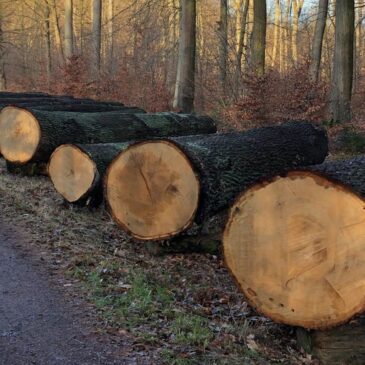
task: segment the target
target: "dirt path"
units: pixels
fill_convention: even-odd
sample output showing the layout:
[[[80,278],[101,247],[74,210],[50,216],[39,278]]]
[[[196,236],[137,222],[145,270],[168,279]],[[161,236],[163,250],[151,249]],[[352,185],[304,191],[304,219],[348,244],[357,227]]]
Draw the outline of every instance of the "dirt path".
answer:
[[[81,310],[75,308],[63,298],[63,295],[52,286],[45,271],[37,261],[28,256],[17,243],[19,239],[0,222],[0,365],[20,365],[34,364],[65,365],[124,364],[148,364],[148,361],[125,356],[126,350],[122,344],[103,343],[93,335],[82,319]]]

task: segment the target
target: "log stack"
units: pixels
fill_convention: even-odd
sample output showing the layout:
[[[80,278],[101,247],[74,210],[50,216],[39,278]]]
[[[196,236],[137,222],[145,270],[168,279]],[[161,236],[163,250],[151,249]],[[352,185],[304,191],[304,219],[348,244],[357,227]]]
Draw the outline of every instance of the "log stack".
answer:
[[[0,150],[7,161],[19,164],[34,162],[38,163],[47,162],[52,152],[59,146],[66,143],[80,143],[85,144],[96,143],[119,142],[142,139],[146,136],[164,136],[197,133],[215,133],[216,127],[213,120],[207,117],[198,117],[173,113],[141,114],[130,114],[123,111],[117,112],[84,113],[39,111],[35,109],[28,109],[11,106],[3,109],[0,116]]]
[[[282,126],[261,128],[244,133],[220,134],[215,135],[182,137],[162,140],[148,140],[132,145],[118,155],[109,166],[105,180],[105,199],[111,214],[119,225],[137,239],[146,240],[158,240],[171,238],[187,229],[194,222],[200,224],[220,212],[229,208],[238,194],[260,180],[299,166],[322,163],[328,153],[327,138],[325,132],[309,123],[301,122],[292,122]]]

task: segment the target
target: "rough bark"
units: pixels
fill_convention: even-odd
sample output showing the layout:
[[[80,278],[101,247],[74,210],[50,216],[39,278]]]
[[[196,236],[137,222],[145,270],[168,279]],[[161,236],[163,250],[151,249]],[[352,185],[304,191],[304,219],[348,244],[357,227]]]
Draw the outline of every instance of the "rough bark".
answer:
[[[320,0],[318,8],[318,14],[314,33],[312,51],[311,49],[311,55],[309,73],[310,80],[314,83],[318,81],[320,66],[321,62],[322,52],[323,38],[326,26],[327,17],[328,9],[328,0]]]
[[[290,122],[282,126],[259,128],[243,133],[235,133],[223,135],[215,135],[203,137],[182,137],[173,140],[182,149],[193,163],[201,182],[201,199],[196,218],[199,223],[230,206],[239,193],[245,190],[256,182],[297,166],[317,164],[323,162],[328,152],[327,138],[325,131],[306,122]]]
[[[267,17],[266,8],[266,0],[254,0],[254,20],[252,36],[251,41],[251,66],[252,70],[256,75],[261,76],[265,73],[265,63],[266,41],[266,21]]]
[[[294,167],[323,162],[328,152],[327,139],[325,131],[306,122],[292,122],[282,126],[261,128],[242,133],[218,134],[214,135],[179,137],[168,139],[147,140],[133,145],[121,153],[112,161],[105,178],[105,199],[112,216],[122,229],[129,233],[135,238],[146,241],[153,240],[169,239],[189,230],[194,224],[198,225],[198,234],[204,234],[203,229],[207,227],[212,219],[225,213],[240,193],[259,181],[284,172]],[[222,227],[217,220],[213,227]]]
[[[331,104],[330,106],[332,119],[337,122],[349,122],[351,119],[351,99],[352,93],[353,71],[354,61],[353,63],[354,43],[354,0],[336,0],[336,20],[335,43],[335,48],[331,97]]]
[[[36,119],[41,129],[41,138],[38,145],[37,150],[29,162],[47,162],[51,154],[55,148],[62,144],[71,143],[78,143],[85,144],[122,142],[131,140],[142,139],[146,136],[160,136],[185,135],[216,132],[216,127],[213,120],[207,117],[198,117],[191,115],[172,113],[140,114],[128,114],[112,112],[108,113],[80,113],[39,111],[34,109],[29,111]]]
[[[105,104],[97,104],[77,104],[47,105],[27,105],[32,109],[43,111],[53,111],[58,112],[62,111],[71,112],[93,113],[106,112],[121,112],[131,114],[140,114],[146,112],[140,108],[132,107],[116,106]]]
[[[323,331],[307,331],[301,328],[297,328],[297,340],[299,347],[303,348],[303,350],[310,354],[315,358],[321,361],[322,364],[337,365],[348,364],[357,365],[361,365],[365,363],[365,349],[364,345],[365,337],[365,318],[362,316],[347,324],[331,330]]]
[[[73,0],[65,0],[65,20],[64,39],[65,55],[67,62],[73,55],[73,4]]]
[[[181,0],[181,12],[180,27],[179,50],[176,85],[175,84],[174,108],[181,110],[182,112],[191,113],[194,108],[195,82],[196,30],[196,0]]]

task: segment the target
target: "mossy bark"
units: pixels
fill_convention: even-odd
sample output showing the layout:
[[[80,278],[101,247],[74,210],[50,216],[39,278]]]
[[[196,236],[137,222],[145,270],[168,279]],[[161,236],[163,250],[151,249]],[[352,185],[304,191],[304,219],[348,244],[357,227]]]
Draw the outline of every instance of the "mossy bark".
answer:
[[[62,144],[71,143],[89,144],[102,143],[116,143],[133,140],[139,140],[148,137],[162,137],[167,136],[212,133],[216,132],[216,127],[214,121],[208,117],[199,117],[192,115],[172,113],[140,114],[128,114],[112,112],[108,113],[80,113],[39,111],[34,109],[30,111],[38,121],[41,131],[41,138],[37,150],[33,156],[28,162],[47,162],[51,154],[55,148]]]

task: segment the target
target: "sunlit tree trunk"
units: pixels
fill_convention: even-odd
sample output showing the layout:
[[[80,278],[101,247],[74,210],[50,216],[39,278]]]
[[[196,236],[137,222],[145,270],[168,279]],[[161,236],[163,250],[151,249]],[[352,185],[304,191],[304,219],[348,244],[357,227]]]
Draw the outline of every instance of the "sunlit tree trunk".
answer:
[[[73,55],[73,4],[73,0],[65,0],[65,23],[64,36],[65,54],[66,60],[69,60]]]
[[[228,46],[228,0],[220,0],[220,11],[219,34],[219,39],[220,43],[219,52],[219,59],[220,79],[221,87],[224,91],[226,86],[227,68]]]
[[[276,0],[275,2],[275,6],[274,29],[274,33],[272,59],[271,66],[274,67],[278,62],[280,63],[280,46],[281,24],[281,5],[280,0]],[[280,64],[279,67],[280,69]]]
[[[357,87],[359,78],[361,74],[362,67],[363,45],[363,33],[362,29],[364,12],[364,0],[358,0],[357,4],[356,15],[355,37],[356,41],[355,53],[354,62],[355,63],[354,68],[355,72],[354,73],[354,84],[355,88]]]
[[[181,21],[179,43],[179,50],[178,67],[173,107],[185,112],[189,113],[193,111],[194,107],[195,81],[195,66],[196,44],[196,0],[181,0]]]
[[[251,0],[245,0],[243,5],[241,1],[240,11],[238,15],[238,22],[237,20],[238,26],[236,27],[237,37],[237,63],[236,67],[238,75],[239,74],[241,74],[242,66],[242,60],[244,53],[244,43],[247,25],[247,19],[250,1]],[[243,7],[243,12],[242,9],[242,5]]]
[[[45,0],[44,9],[44,30],[46,57],[46,65],[47,79],[48,87],[49,89],[52,67],[51,44],[51,35],[50,22],[51,10],[49,4],[47,0]]]
[[[60,54],[62,62],[64,62],[65,58],[65,54],[64,52],[62,39],[59,21],[59,18],[57,9],[56,0],[52,0],[52,5],[54,21],[54,27],[56,43],[58,47]]]
[[[323,39],[324,34],[326,25],[328,9],[328,0],[319,0],[318,12],[314,34],[311,55],[309,73],[310,80],[313,82],[317,82],[319,77],[319,73],[322,55]]]
[[[343,122],[347,122],[351,120],[351,99],[353,75],[354,34],[354,0],[336,0],[336,19],[335,42],[335,48],[331,100],[331,116],[334,121]]]
[[[100,72],[101,58],[101,30],[102,8],[102,0],[92,0],[92,54],[93,58],[92,63],[92,68],[93,72],[95,72],[94,76],[98,77]]]
[[[303,6],[304,0],[292,0],[293,12],[293,18],[292,37],[291,41],[292,45],[292,53],[293,61],[296,63],[298,60],[298,41],[299,25],[299,21]]]
[[[266,20],[267,16],[266,11],[266,0],[254,0],[254,18],[253,31],[251,41],[251,66],[252,70],[256,75],[261,76],[265,73],[265,62],[266,40]]]
[[[4,21],[3,8],[2,4],[0,2],[0,91],[2,91],[6,90],[7,85],[6,81],[5,66],[5,59],[6,51],[5,53],[4,34],[4,28],[3,30],[4,24],[3,26]]]
[[[107,5],[107,22],[108,44],[108,58],[109,68],[112,74],[113,73],[114,73],[114,24],[114,0],[108,0]]]

